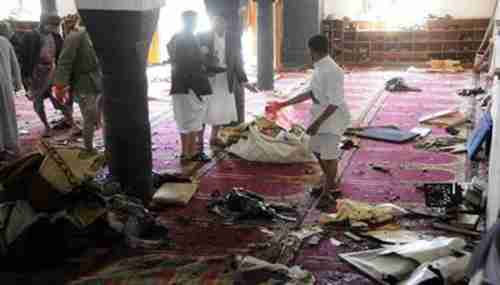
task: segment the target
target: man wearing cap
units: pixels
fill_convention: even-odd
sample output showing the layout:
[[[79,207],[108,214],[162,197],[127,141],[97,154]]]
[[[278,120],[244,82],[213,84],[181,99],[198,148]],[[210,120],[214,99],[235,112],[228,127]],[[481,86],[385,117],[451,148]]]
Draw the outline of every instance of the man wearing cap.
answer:
[[[21,52],[22,62],[22,76],[28,90],[30,99],[32,99],[35,111],[44,125],[45,129],[43,136],[50,136],[51,130],[44,107],[44,99],[49,98],[55,108],[63,112],[68,128],[72,123],[72,118],[66,107],[51,96],[51,86],[57,61],[64,41],[59,33],[59,27],[61,20],[58,15],[42,15],[39,28],[27,34],[24,39]]]

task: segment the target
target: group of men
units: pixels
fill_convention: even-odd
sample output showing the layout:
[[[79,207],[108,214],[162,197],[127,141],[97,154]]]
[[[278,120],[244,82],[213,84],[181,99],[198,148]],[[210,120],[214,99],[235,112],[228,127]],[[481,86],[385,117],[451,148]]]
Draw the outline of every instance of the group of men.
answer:
[[[182,31],[176,34],[168,44],[168,49],[172,65],[172,87],[171,92],[173,96],[174,114],[181,138],[182,146],[181,162],[192,161],[207,161],[211,159],[203,152],[203,133],[206,125],[213,125],[209,144],[214,145],[220,144],[217,136],[220,127],[236,121],[236,106],[233,91],[235,82],[255,91],[249,83],[243,68],[242,56],[235,50],[231,50],[232,45],[228,40],[224,14],[212,15],[213,31],[195,35],[197,14],[192,11],[185,11],[182,16],[184,26]],[[309,40],[308,44],[314,67],[314,71],[310,88],[305,92],[286,102],[271,102],[268,109],[275,113],[280,109],[309,100],[314,101],[311,110],[312,120],[307,132],[311,136],[310,147],[320,163],[325,179],[321,188],[329,190],[337,190],[337,168],[339,156],[340,138],[352,121],[344,96],[344,72],[329,55],[329,43],[327,38],[318,34]]]
[[[249,84],[243,65],[241,53],[232,44],[223,12],[211,15],[213,29],[207,33],[195,34],[197,19],[197,13],[193,11],[187,11],[182,14],[183,30],[174,35],[167,46],[172,66],[172,84],[171,91],[173,104],[174,116],[181,138],[182,152],[180,158],[182,162],[197,161],[206,162],[211,159],[205,154],[203,147],[203,134],[206,125],[212,125],[210,140],[210,145],[214,146],[221,145],[217,135],[221,127],[237,121],[236,99],[233,90],[240,84],[253,91],[257,90]]]
[[[0,24],[0,29],[2,72],[0,79],[1,88],[0,97],[0,161],[10,160],[17,157],[19,153],[17,121],[13,96],[16,91],[22,91],[33,104],[34,110],[45,128],[42,136],[47,137],[53,135],[53,128],[50,124],[45,109],[45,100],[49,99],[54,108],[62,112],[64,119],[59,126],[73,129],[74,135],[82,133],[86,153],[94,153],[93,139],[95,131],[98,126],[99,116],[97,100],[101,90],[101,74],[97,58],[89,36],[80,22],[78,17],[68,17],[65,27],[64,40],[61,34],[61,24],[62,20],[59,16],[44,14],[41,18],[39,27],[29,32],[22,37],[22,41],[14,41],[14,33],[9,23],[5,21]],[[83,119],[83,131],[75,125],[73,118],[73,105],[75,101],[79,104]]]
[[[34,108],[45,127],[44,136],[50,136],[51,130],[44,108],[44,100],[49,98],[56,109],[61,110],[68,125],[73,126],[73,102],[78,101],[83,117],[83,137],[86,152],[93,152],[93,136],[99,121],[98,97],[101,92],[101,74],[97,58],[89,36],[77,21],[69,25],[64,40],[59,34],[61,19],[54,15],[43,15],[39,28],[27,34],[18,50],[21,66],[19,67],[14,49],[8,40],[11,36],[10,32],[0,35],[0,117],[0,160],[19,152],[17,141],[17,122],[13,98],[15,91],[27,89],[26,95],[33,101]],[[211,158],[204,153],[203,136],[206,124],[212,126],[210,145],[219,145],[218,133],[221,127],[238,121],[234,89],[240,86],[257,91],[248,81],[243,65],[242,53],[234,47],[223,13],[211,15],[213,30],[195,35],[197,15],[193,10],[182,13],[183,29],[172,37],[167,47],[172,65],[171,90],[174,114],[182,144],[181,162],[207,162]],[[311,110],[312,120],[307,132],[311,137],[310,146],[319,161],[325,177],[324,187],[328,190],[335,190],[341,136],[350,124],[351,117],[344,98],[344,72],[328,54],[329,44],[326,37],[318,35],[311,38],[308,44],[314,67],[310,89],[287,102],[271,102],[267,109],[276,112],[282,108],[309,100],[313,102]]]

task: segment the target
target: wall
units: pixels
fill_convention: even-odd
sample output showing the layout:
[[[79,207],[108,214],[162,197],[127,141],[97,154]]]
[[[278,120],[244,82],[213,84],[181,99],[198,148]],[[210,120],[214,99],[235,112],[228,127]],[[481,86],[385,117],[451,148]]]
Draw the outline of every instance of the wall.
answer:
[[[77,11],[74,0],[58,0],[56,1],[57,5],[57,9],[60,16],[65,16],[69,14],[73,14],[77,13]]]
[[[492,16],[495,0],[423,0],[415,1],[399,0],[409,2],[409,4],[426,9],[431,13],[438,15],[444,15],[449,14],[456,18],[488,18]],[[324,12],[326,16],[333,13],[341,18],[345,16],[355,19],[361,15],[363,10],[363,4],[365,0],[325,0],[325,8]],[[381,0],[371,0],[375,2]]]

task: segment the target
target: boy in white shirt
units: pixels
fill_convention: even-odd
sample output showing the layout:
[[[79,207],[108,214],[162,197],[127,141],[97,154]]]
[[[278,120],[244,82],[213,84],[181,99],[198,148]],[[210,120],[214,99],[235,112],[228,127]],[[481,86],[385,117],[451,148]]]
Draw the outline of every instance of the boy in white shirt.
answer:
[[[316,35],[309,40],[308,45],[314,65],[314,70],[310,88],[305,92],[285,102],[274,102],[270,104],[271,110],[276,111],[282,108],[309,100],[314,101],[311,110],[312,121],[306,132],[311,136],[310,145],[312,151],[318,160],[326,178],[323,190],[332,191],[337,189],[336,180],[339,156],[340,156],[339,145],[342,136],[345,131],[351,124],[351,117],[346,103],[344,97],[344,72],[328,54],[328,39],[324,36],[320,35]]]

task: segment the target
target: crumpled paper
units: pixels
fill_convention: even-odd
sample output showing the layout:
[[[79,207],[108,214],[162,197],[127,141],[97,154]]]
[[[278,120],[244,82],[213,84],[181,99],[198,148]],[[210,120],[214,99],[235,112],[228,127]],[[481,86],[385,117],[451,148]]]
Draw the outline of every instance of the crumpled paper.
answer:
[[[393,204],[387,204],[373,205],[348,199],[339,199],[337,202],[337,212],[333,214],[322,214],[319,221],[322,224],[326,224],[345,221],[375,223],[383,223],[392,220],[396,215],[406,213],[406,210]]]

